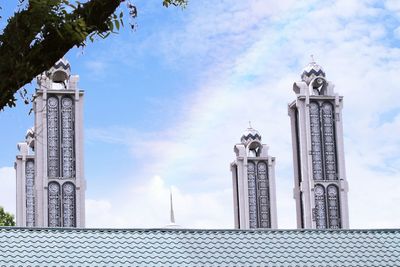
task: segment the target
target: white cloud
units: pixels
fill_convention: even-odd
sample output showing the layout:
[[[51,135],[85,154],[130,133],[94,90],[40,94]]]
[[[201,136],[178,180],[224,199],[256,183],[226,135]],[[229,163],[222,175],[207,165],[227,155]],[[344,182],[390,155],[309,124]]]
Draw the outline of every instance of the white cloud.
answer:
[[[88,71],[87,72],[88,77],[90,77],[93,79],[98,79],[98,77],[104,75],[105,72],[107,68],[107,64],[103,61],[96,59],[98,60],[89,60],[85,62],[85,66]]]
[[[85,207],[86,211],[85,210],[86,220],[86,227],[95,228],[103,228],[112,227],[121,228],[129,226],[128,222],[123,218],[123,214],[117,214],[112,210],[116,209],[114,208],[109,200],[102,200],[86,199]]]
[[[10,167],[1,167],[0,170],[0,206],[1,206],[6,210],[4,211],[10,212],[15,215],[16,205],[16,196],[15,198],[16,187],[15,172],[14,168]]]
[[[385,1],[386,10],[376,6],[376,1],[293,1],[222,1],[192,2],[181,26],[150,36],[139,49],[141,56],[150,47],[156,47],[169,63],[179,63],[190,69],[194,65],[201,65],[201,72],[195,74],[202,78],[195,91],[182,96],[181,106],[174,107],[183,115],[162,132],[147,132],[127,126],[87,131],[91,142],[104,142],[128,145],[135,163],[121,186],[116,180],[106,195],[97,195],[94,191],[86,202],[87,227],[161,227],[169,223],[169,187],[173,186],[176,222],[184,227],[199,228],[229,228],[233,226],[231,176],[228,164],[234,159],[233,146],[238,141],[249,120],[263,134],[263,141],[270,146],[270,154],[277,158],[276,173],[279,226],[283,228],[295,228],[294,200],[292,199],[293,177],[289,118],[287,114],[287,103],[295,99],[291,87],[312,53],[326,71],[328,79],[337,84],[336,91],[344,97],[344,129],[351,226],[359,228],[376,227],[399,227],[400,153],[400,121],[398,100],[400,96],[398,71],[400,62],[400,50],[383,41],[391,30],[382,20],[370,18],[389,15],[399,11],[397,1]],[[9,178],[2,178],[6,195],[8,191],[12,196],[0,195],[12,210],[10,199],[14,199]],[[132,57],[125,56],[127,52],[131,53],[129,43],[123,49],[112,51],[128,62],[133,62]],[[13,168],[1,168],[0,177],[14,177]],[[102,64],[94,62],[92,68],[102,71]]]
[[[212,190],[214,192],[190,193],[180,191],[178,187],[172,187],[168,186],[160,176],[155,176],[145,180],[138,184],[125,185],[125,188],[118,192],[120,193],[107,200],[98,200],[88,199],[86,205],[86,216],[87,220],[86,227],[128,227],[151,228],[161,228],[169,224],[170,213],[170,187],[173,194],[173,200],[176,223],[184,228],[206,228],[225,227],[231,224],[232,210],[226,210],[228,198],[230,201],[231,191]]]
[[[400,26],[398,27],[394,30],[394,36],[398,39],[400,39]]]
[[[392,11],[397,12],[398,15],[400,12],[400,5],[399,1],[393,0],[386,0],[384,3],[385,7],[389,10]]]
[[[176,133],[168,147],[169,154],[159,159],[163,162],[164,169],[156,170],[163,176],[188,188],[193,185],[203,189],[230,188],[230,175],[227,164],[233,159],[232,147],[250,119],[270,146],[272,155],[277,156],[278,211],[282,227],[294,227],[294,202],[291,198],[292,187],[291,148],[286,103],[295,98],[290,86],[301,71],[299,66],[305,64],[309,54],[314,53],[327,72],[328,78],[338,85],[336,91],[345,96],[344,123],[350,193],[351,226],[356,227],[399,227],[399,213],[383,212],[382,207],[395,211],[398,201],[399,167],[387,161],[398,162],[400,143],[398,119],[379,124],[379,118],[384,118],[386,113],[398,107],[400,78],[397,74],[400,60],[400,51],[379,40],[386,35],[386,26],[379,21],[371,21],[370,17],[387,12],[374,6],[371,1],[335,1],[333,5],[320,5],[313,9],[293,14],[302,8],[289,5],[280,11],[279,19],[273,22],[268,20],[269,12],[253,19],[251,4],[245,8],[235,1],[228,9],[222,1],[207,15],[196,16],[188,25],[184,34],[185,38],[180,53],[208,53],[220,57],[206,74],[197,92],[188,99],[184,107],[186,118],[174,126]],[[169,35],[169,42],[174,43],[173,36]],[[214,15],[224,10],[222,17]],[[373,196],[373,200],[367,201],[366,196]],[[284,26],[280,25],[280,20],[286,21]],[[176,38],[181,41],[182,36],[178,34]],[[204,52],[205,48],[216,52]],[[368,208],[361,209],[367,202]],[[233,57],[230,52],[238,53]],[[226,60],[225,55],[231,55]],[[161,140],[154,140],[155,144]]]
[[[203,8],[193,11],[184,30],[168,34],[168,43],[162,43],[168,53],[167,58],[207,56],[211,63],[201,75],[205,76],[195,93],[186,96],[182,109],[185,116],[181,121],[167,129],[168,133],[141,143],[142,151],[149,151],[148,157],[157,159],[156,167],[143,161],[143,169],[136,170],[141,177],[150,177],[158,174],[171,184],[177,184],[189,195],[196,196],[197,205],[201,205],[210,192],[227,192],[231,189],[229,166],[234,157],[232,148],[249,121],[262,133],[264,142],[270,145],[270,154],[277,157],[277,190],[279,226],[283,228],[295,228],[294,201],[292,197],[292,163],[289,121],[286,104],[295,98],[290,85],[299,78],[301,67],[307,63],[309,54],[316,54],[317,61],[325,67],[328,79],[337,85],[336,91],[345,97],[344,126],[347,173],[350,188],[349,197],[351,227],[359,228],[374,227],[399,227],[398,198],[400,170],[398,166],[400,156],[399,115],[387,115],[399,110],[398,100],[400,96],[398,69],[400,61],[400,51],[381,40],[389,29],[381,20],[370,20],[371,16],[387,16],[389,12],[374,5],[375,1],[343,1],[307,6],[288,2],[277,9],[269,2],[251,1],[245,2],[205,2]],[[221,218],[214,218],[206,213],[207,224],[216,227],[221,225]],[[228,196],[220,210],[232,210],[232,204]],[[202,225],[203,219],[192,217],[189,226]],[[137,151],[138,144],[132,144],[132,151]],[[394,2],[386,1],[390,8],[394,8]]]

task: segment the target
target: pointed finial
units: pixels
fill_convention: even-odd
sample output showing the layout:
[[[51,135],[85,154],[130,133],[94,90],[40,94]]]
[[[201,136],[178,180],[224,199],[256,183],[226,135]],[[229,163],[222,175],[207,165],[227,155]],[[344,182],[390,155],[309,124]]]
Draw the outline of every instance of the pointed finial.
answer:
[[[175,220],[173,206],[172,190],[170,187],[170,222],[171,224],[175,224]]]
[[[312,54],[310,56],[312,64],[314,61],[315,63],[314,55]]]
[[[249,128],[252,128],[251,121],[249,119]]]

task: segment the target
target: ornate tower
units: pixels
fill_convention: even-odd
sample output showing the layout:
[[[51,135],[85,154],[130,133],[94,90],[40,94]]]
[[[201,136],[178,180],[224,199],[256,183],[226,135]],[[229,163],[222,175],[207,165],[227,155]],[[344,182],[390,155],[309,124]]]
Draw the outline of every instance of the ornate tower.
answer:
[[[297,223],[298,228],[336,229],[349,227],[347,194],[348,188],[346,179],[343,141],[342,118],[343,97],[334,93],[334,85],[326,79],[324,69],[313,61],[305,67],[301,76],[301,81],[294,83],[293,90],[296,95],[296,100],[289,104],[289,114],[291,122],[295,186],[294,187],[294,197],[296,201]]]
[[[83,159],[83,92],[76,87],[79,77],[70,75],[70,65],[67,60],[61,59],[47,72],[37,78],[38,87],[33,108],[35,115],[35,125],[33,129],[27,132],[27,142],[18,144],[20,153],[17,157],[16,163],[17,177],[17,226],[57,227],[84,227],[85,185]],[[33,152],[29,153],[31,147]]]
[[[244,133],[241,138],[241,143],[234,145],[234,151],[236,154],[236,159],[231,165],[233,185],[234,215],[235,213],[235,228],[239,229],[260,228],[277,228],[276,198],[275,185],[275,158],[268,155],[268,146],[261,143],[261,134],[250,126]]]

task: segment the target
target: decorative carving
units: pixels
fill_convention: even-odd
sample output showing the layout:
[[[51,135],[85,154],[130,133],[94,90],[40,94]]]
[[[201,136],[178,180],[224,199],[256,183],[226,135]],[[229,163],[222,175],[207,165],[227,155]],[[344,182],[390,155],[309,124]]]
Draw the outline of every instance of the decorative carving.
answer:
[[[50,182],[48,185],[48,226],[51,227],[61,227],[61,202],[60,185],[56,182]]]
[[[63,226],[66,227],[75,227],[76,225],[76,209],[75,190],[75,186],[72,182],[67,182],[63,184],[62,189],[63,211]]]
[[[328,201],[328,210],[329,228],[336,229],[341,228],[340,221],[339,199],[338,197],[338,189],[336,185],[330,185],[327,187]]]
[[[333,107],[331,103],[325,102],[321,106],[322,117],[323,131],[324,149],[324,153],[325,159],[324,157],[325,169],[325,180],[337,180],[338,178],[336,174],[336,152],[334,132],[334,126]]]
[[[257,228],[257,203],[256,186],[256,182],[255,163],[250,161],[249,161],[247,166],[248,170],[248,188],[249,208],[249,224],[250,228]]]
[[[323,186],[318,184],[319,185],[316,185],[314,189],[315,205],[315,214],[316,228],[319,229],[325,229],[327,228],[326,221],[326,205],[325,190]]]
[[[318,103],[314,102],[310,102],[310,119],[311,141],[312,164],[313,172],[313,180],[323,180],[322,165],[321,137],[320,114],[319,107]]]
[[[267,228],[271,227],[270,216],[270,205],[269,186],[267,166],[266,162],[261,161],[257,163],[253,161],[248,161],[248,187],[249,209],[249,222],[250,228]]]
[[[314,101],[310,103],[310,117],[312,156],[313,176],[313,180],[322,180],[327,181],[338,180],[336,164],[336,152],[334,116],[333,105],[329,102],[323,102],[321,105]],[[320,183],[314,187],[315,205],[315,213],[316,227],[321,229],[330,228],[336,229],[341,227],[340,225],[339,202],[338,197],[339,191],[336,185],[329,185],[326,190]]]
[[[29,159],[26,163],[25,173],[26,181],[26,226],[29,227],[34,227],[35,225],[35,201],[34,180],[35,170],[34,161]]]
[[[52,96],[47,99],[47,136],[48,158],[48,177],[54,178],[60,176],[60,167],[59,138],[59,103],[58,98]]]
[[[259,162],[257,172],[257,185],[258,183],[257,192],[258,217],[259,228],[271,228],[270,215],[270,205],[269,188],[269,184],[267,174],[267,164],[264,162]]]
[[[48,125],[48,174],[49,178],[75,178],[75,171],[74,124],[74,102],[72,98],[68,96],[56,97],[58,96],[50,96],[48,99],[47,121]],[[71,182],[65,182],[61,188],[58,182],[53,181],[48,184],[48,223],[49,227],[76,227],[76,198],[75,185]]]
[[[61,112],[62,138],[61,136],[62,144],[61,148],[62,162],[62,178],[70,178],[74,177],[75,170],[74,149],[74,128],[73,107],[74,107],[72,98],[67,97],[63,97],[61,101]]]

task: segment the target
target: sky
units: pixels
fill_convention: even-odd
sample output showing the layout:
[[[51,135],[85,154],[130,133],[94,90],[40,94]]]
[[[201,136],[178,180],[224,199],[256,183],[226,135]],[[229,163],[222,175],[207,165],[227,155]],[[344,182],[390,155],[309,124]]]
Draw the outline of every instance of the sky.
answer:
[[[349,215],[351,228],[400,228],[400,69],[400,2],[396,0],[338,0],[334,1],[256,0],[190,0],[187,8],[163,8],[160,0],[137,0],[138,16],[135,30],[126,27],[106,39],[88,43],[85,48],[74,48],[65,56],[71,63],[72,73],[80,76],[79,87],[85,91],[84,129],[85,133],[86,227],[125,227],[129,228],[162,227],[169,223],[169,191],[173,193],[176,223],[186,228],[233,228],[233,199],[230,163],[236,158],[233,149],[250,122],[261,133],[263,142],[269,146],[269,155],[276,157],[276,172],[278,228],[296,228],[291,137],[287,105],[296,98],[291,85],[299,80],[303,67],[309,63],[311,54],[324,69],[328,80],[335,84],[335,92],[344,97],[343,121],[346,170],[349,187]],[[33,115],[28,115],[30,107],[20,102],[17,107],[0,112],[0,203],[10,212],[15,212],[15,177],[14,164],[17,142],[23,141],[27,129],[33,125]],[[2,16],[6,17],[16,10],[17,1],[8,1],[3,5]],[[0,22],[2,28],[6,22],[4,18]],[[34,82],[26,88],[35,88]]]

